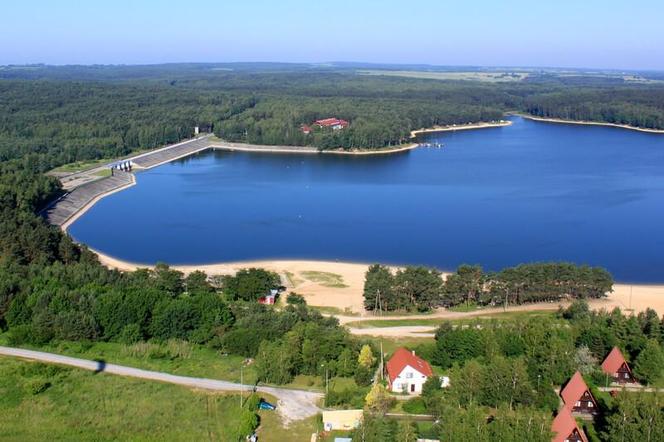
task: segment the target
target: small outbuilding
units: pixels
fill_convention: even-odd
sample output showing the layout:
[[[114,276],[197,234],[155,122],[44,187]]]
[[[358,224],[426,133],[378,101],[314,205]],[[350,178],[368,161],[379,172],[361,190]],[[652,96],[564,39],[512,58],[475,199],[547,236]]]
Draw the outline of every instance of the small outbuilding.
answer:
[[[565,405],[571,413],[594,414],[597,412],[597,403],[590,390],[583,379],[579,371],[576,371],[572,377],[562,389],[560,395]]]
[[[576,421],[567,407],[563,406],[554,419],[552,425],[552,432],[554,433],[553,442],[589,442],[583,430],[579,428]]]
[[[363,420],[363,409],[358,409],[356,410],[324,410],[322,413],[322,417],[324,429],[326,431],[351,430],[357,428]]]
[[[258,298],[258,303],[262,304],[271,305],[275,304],[277,298],[279,293],[279,290],[275,289],[271,289],[267,294]]]
[[[410,351],[403,347],[396,350],[386,365],[389,387],[390,391],[397,393],[419,394],[422,390],[422,387],[428,378],[434,374],[428,362],[415,355],[414,351]]]
[[[603,372],[612,377],[613,381],[619,383],[635,383],[636,381],[629,366],[623,356],[622,353],[618,347],[614,347],[602,362],[601,367]]]

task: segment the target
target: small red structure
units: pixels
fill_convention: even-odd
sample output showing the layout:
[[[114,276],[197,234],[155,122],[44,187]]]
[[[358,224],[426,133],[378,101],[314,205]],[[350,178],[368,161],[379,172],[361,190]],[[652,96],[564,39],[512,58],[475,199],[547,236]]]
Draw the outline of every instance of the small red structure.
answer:
[[[563,406],[554,419],[552,425],[552,430],[555,434],[552,440],[554,442],[588,442],[586,435],[578,426],[574,418],[566,407]]]
[[[434,374],[429,363],[405,348],[401,347],[396,350],[386,365],[389,384],[389,389],[394,392],[421,393],[423,385],[429,377]]]
[[[311,127],[305,124],[304,124],[300,127],[300,131],[306,135],[310,134],[312,130]]]
[[[258,303],[267,305],[271,305],[275,304],[277,296],[278,296],[278,290],[274,289],[271,289],[269,293],[265,295],[258,298]]]
[[[577,370],[572,377],[560,392],[560,395],[566,407],[572,412],[587,414],[595,414],[597,411],[597,403],[583,379],[580,373]]]
[[[623,356],[621,352],[617,347],[613,347],[613,348],[604,360],[601,365],[603,372],[611,376],[614,382],[621,383],[632,383],[636,382],[629,366]]]
[[[321,128],[330,127],[334,130],[342,129],[348,127],[349,123],[345,120],[336,118],[329,118],[317,120],[313,123]]]

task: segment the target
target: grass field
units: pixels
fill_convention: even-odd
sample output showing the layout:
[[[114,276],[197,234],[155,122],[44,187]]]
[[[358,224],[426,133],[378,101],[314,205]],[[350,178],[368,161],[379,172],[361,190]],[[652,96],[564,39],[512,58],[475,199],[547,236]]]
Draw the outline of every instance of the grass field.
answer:
[[[303,271],[299,273],[305,278],[311,281],[319,284],[325,287],[338,288],[345,288],[349,286],[345,284],[341,275],[329,272],[319,271]]]
[[[48,440],[139,440],[144,441],[189,440],[237,441],[239,396],[193,390],[178,386],[90,372],[76,369],[0,357],[0,441]],[[260,411],[260,441],[309,441],[311,433],[316,431],[318,422],[316,417],[293,423],[285,429],[278,413],[271,411]],[[267,401],[276,400],[265,395]]]
[[[215,394],[193,391],[178,386],[138,380],[62,367],[22,361],[0,357],[0,441],[48,440],[146,440],[207,440],[236,441],[238,437],[236,433],[238,423],[236,410],[239,406],[239,396]],[[266,419],[265,426],[278,424]]]
[[[373,319],[349,322],[347,326],[353,328],[395,327],[404,326],[431,326],[435,327],[444,322],[451,322],[455,324],[467,324],[485,320],[503,320],[526,319],[534,317],[551,317],[555,316],[555,312],[542,310],[542,311],[510,311],[502,313],[501,312],[475,316],[466,318],[454,318],[450,319],[438,318],[389,319]]]
[[[363,70],[359,70],[357,74],[364,75],[374,75],[424,79],[443,80],[460,80],[490,82],[517,82],[527,78],[529,74],[526,72],[510,71],[498,72],[479,72],[475,71],[461,72],[445,72],[423,71],[417,71]]]

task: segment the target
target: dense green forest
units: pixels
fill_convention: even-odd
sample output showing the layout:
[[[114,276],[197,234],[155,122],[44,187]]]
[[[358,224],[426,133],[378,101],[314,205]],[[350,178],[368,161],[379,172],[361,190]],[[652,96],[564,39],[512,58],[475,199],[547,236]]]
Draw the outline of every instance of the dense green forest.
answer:
[[[558,301],[565,299],[584,299],[605,297],[612,289],[613,280],[610,274],[604,269],[596,267],[578,266],[568,263],[532,263],[504,269],[499,272],[486,274],[479,265],[462,265],[453,273],[443,278],[439,270],[422,267],[407,267],[394,273],[390,268],[378,264],[370,266],[365,276],[364,295],[365,309],[371,311],[419,310],[426,311],[439,306],[453,307],[461,304],[487,306],[520,304],[530,302]]]

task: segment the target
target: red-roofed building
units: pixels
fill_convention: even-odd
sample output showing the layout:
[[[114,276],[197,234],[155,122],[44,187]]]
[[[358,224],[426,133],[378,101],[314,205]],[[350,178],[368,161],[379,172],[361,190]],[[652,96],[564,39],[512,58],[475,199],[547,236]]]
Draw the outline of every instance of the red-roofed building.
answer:
[[[306,135],[310,134],[312,130],[311,127],[305,124],[303,124],[300,128],[301,132],[305,134]]]
[[[623,383],[632,383],[636,382],[629,366],[623,356],[621,352],[617,347],[614,347],[601,364],[601,367],[604,372],[612,377],[614,382]]]
[[[321,128],[328,127],[334,129],[332,130],[337,130],[345,128],[349,125],[348,121],[341,119],[331,118],[317,120],[313,123]]]
[[[421,393],[423,385],[429,377],[433,375],[432,369],[428,362],[416,356],[414,351],[412,352],[404,348],[398,348],[387,363],[386,366],[389,384],[389,389],[393,392]]]
[[[579,428],[574,418],[566,407],[562,407],[553,421],[552,426],[552,430],[555,434],[552,440],[554,442],[589,442],[583,430]]]
[[[579,372],[577,371],[562,389],[560,395],[566,407],[572,412],[587,414],[593,414],[597,412],[597,403]]]

